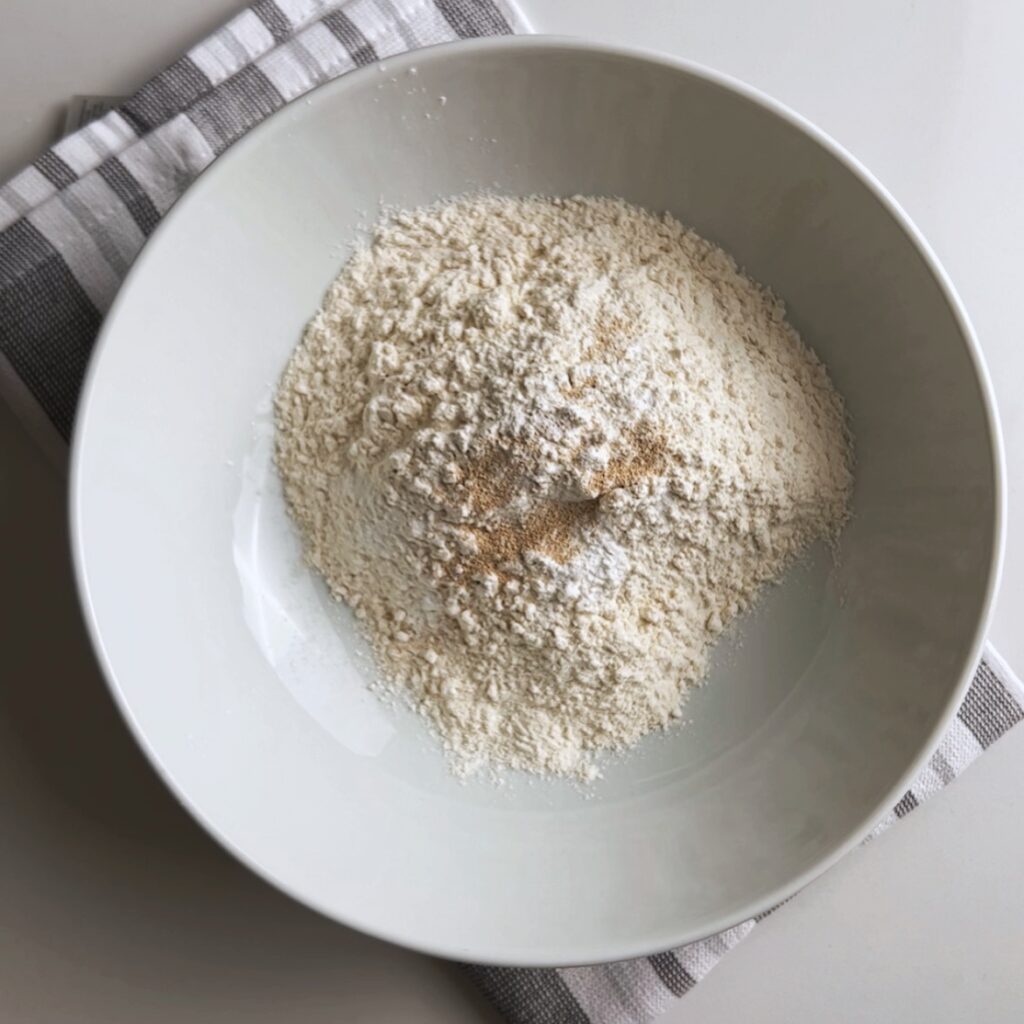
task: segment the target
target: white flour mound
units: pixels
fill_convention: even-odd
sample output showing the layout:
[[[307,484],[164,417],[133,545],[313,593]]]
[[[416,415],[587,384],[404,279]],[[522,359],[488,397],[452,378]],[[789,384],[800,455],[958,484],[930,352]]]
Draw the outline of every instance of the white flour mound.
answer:
[[[516,199],[482,195],[405,213],[386,221],[335,281],[283,374],[276,401],[278,467],[310,562],[354,612],[372,644],[383,679],[408,697],[435,727],[458,773],[487,765],[592,779],[595,751],[624,748],[678,716],[685,693],[703,677],[710,646],[726,625],[813,540],[833,540],[848,516],[852,457],[843,404],[822,365],[785,320],[782,302],[740,272],[730,256],[676,222],[610,198]]]

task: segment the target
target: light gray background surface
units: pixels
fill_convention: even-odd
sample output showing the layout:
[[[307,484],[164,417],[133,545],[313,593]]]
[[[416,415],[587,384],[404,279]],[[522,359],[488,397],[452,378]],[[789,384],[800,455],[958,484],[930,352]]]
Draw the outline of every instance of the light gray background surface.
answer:
[[[0,693],[0,1019],[23,1022],[179,1022],[484,1022],[498,1019],[454,968],[359,936],[303,910],[247,874],[207,839],[158,783],[122,727],[93,663],[79,622],[66,556],[63,485],[0,403],[0,558],[6,570],[0,600],[5,671]],[[1024,378],[1018,278],[1024,252],[1024,135],[1018,129],[1024,70],[1020,57],[1024,7],[1010,0],[870,0],[825,4],[810,0],[718,0],[523,0],[536,28],[658,48],[697,60],[758,85],[812,119],[864,160],[922,227],[957,284],[977,327],[995,382],[1008,453],[1011,530],[992,638],[1013,666],[1024,667],[1024,536],[1011,525],[1024,481],[1024,417],[1016,392]],[[945,793],[821,879],[761,926],[663,1021],[795,1021],[1017,1021],[1024,1007],[1024,886],[1020,882],[1024,837],[1024,729],[1017,729]],[[232,0],[180,0],[172,5],[133,4],[123,0],[7,0],[0,11],[0,177],[5,178],[54,137],[72,92],[125,94],[242,5]]]

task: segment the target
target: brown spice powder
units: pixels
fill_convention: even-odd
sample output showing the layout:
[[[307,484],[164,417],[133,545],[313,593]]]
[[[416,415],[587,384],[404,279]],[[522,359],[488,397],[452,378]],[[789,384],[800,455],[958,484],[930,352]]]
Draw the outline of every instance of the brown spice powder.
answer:
[[[623,342],[629,332],[630,324],[623,317],[605,313],[601,313],[596,320],[594,341],[586,353],[588,360],[596,356],[613,357],[622,354]]]
[[[578,398],[584,394],[586,390],[595,386],[597,382],[596,376],[589,376],[575,386],[562,387],[560,390],[562,395],[570,400]]]
[[[665,470],[667,444],[664,436],[656,435],[648,427],[642,426],[632,432],[630,436],[631,446],[624,454],[613,456],[605,469],[593,474],[588,483],[591,492],[600,495],[617,488],[633,486],[645,477],[655,475]]]
[[[468,526],[476,541],[476,554],[460,556],[449,563],[451,576],[494,573],[504,580],[509,574],[500,567],[518,562],[526,551],[535,551],[562,563],[566,562],[577,549],[580,529],[593,518],[596,510],[596,499],[579,502],[542,501],[526,514]],[[479,516],[505,509],[529,475],[529,462],[538,455],[528,446],[517,452],[514,441],[506,445],[495,445],[483,455],[469,460],[458,483],[474,513]]]
[[[578,502],[544,501],[519,521],[501,521],[489,527],[471,527],[478,549],[476,554],[461,558],[462,571],[470,573],[492,573],[503,579],[509,575],[501,566],[517,563],[526,552],[533,551],[547,556],[564,565],[577,550],[581,530],[594,519],[597,507],[597,499]]]
[[[631,433],[629,450],[611,459],[607,467],[590,478],[589,488],[594,497],[581,501],[542,501],[524,515],[466,527],[475,538],[475,554],[459,556],[448,563],[451,577],[491,573],[504,580],[510,575],[505,567],[518,563],[526,552],[533,551],[547,556],[564,565],[577,551],[583,529],[595,519],[601,495],[616,488],[632,486],[645,477],[664,471],[667,445],[663,437],[655,434],[647,427],[639,427]],[[528,473],[525,460],[516,458],[513,448],[495,448],[482,457],[469,461],[459,485],[465,489],[474,512],[483,515],[505,508]]]

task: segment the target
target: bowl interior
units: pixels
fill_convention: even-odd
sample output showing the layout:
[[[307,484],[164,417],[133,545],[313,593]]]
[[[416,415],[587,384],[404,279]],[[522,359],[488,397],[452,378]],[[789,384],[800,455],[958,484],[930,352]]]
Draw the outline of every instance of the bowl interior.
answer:
[[[282,111],[232,149],[186,194],[144,252],[108,320],[77,426],[73,492],[76,557],[87,615],[114,691],[149,754],[195,814],[245,861],[298,898],[348,923],[397,941],[454,957],[509,963],[561,963],[623,958],[668,947],[727,926],[785,896],[861,835],[924,753],[954,701],[979,642],[997,551],[998,471],[989,407],[958,310],[898,216],[836,151],[770,105],[684,65],[579,44],[537,39],[492,41],[426,51],[348,76]],[[459,784],[446,773],[438,749],[410,713],[383,708],[364,686],[373,669],[346,616],[302,564],[271,464],[270,395],[300,331],[350,249],[384,205],[410,206],[481,187],[510,193],[611,194],[678,217],[732,252],[754,277],[774,287],[848,401],[857,443],[856,515],[843,536],[839,565],[818,551],[769,594],[718,649],[709,683],[689,703],[685,728],[647,740],[635,756],[616,761],[586,794],[570,783]]]

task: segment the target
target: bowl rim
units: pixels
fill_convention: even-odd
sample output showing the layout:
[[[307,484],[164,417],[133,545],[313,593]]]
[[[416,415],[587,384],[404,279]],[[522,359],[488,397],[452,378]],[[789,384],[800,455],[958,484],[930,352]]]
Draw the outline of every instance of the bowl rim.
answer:
[[[555,967],[612,962],[649,956],[707,938],[749,920],[787,900],[858,846],[913,782],[948,729],[967,690],[981,656],[1001,575],[1005,542],[1006,498],[1004,447],[991,381],[978,341],[963,304],[932,248],[901,206],[870,171],[834,139],[791,108],[741,80],[698,63],[650,49],[597,42],[571,36],[530,34],[465,39],[421,48],[380,59],[317,86],[286,103],[215,157],[168,209],[134,261],[106,315],[89,358],[74,420],[69,465],[68,508],[72,568],[83,620],[105,682],[132,736],[170,792],[213,839],[257,876],[300,903],[330,919],[374,937],[429,955],[496,966]],[[174,228],[184,200],[224,159],[237,160],[276,129],[275,123],[295,104],[316,94],[341,94],[360,87],[384,65],[397,71],[464,55],[510,52],[583,53],[655,65],[717,86],[772,114],[810,138],[858,179],[887,211],[917,251],[940,290],[965,344],[984,410],[993,469],[993,541],[986,573],[986,588],[967,653],[934,728],[884,798],[846,833],[829,854],[781,885],[699,929],[681,929],[630,943],[603,942],[577,956],[541,955],[531,961],[493,949],[475,955],[470,949],[408,937],[357,915],[348,916],[296,890],[224,835],[193,803],[152,746],[135,717],[105,649],[103,631],[90,594],[80,501],[83,489],[83,459],[96,382],[124,300],[136,277],[144,272],[153,248]]]

